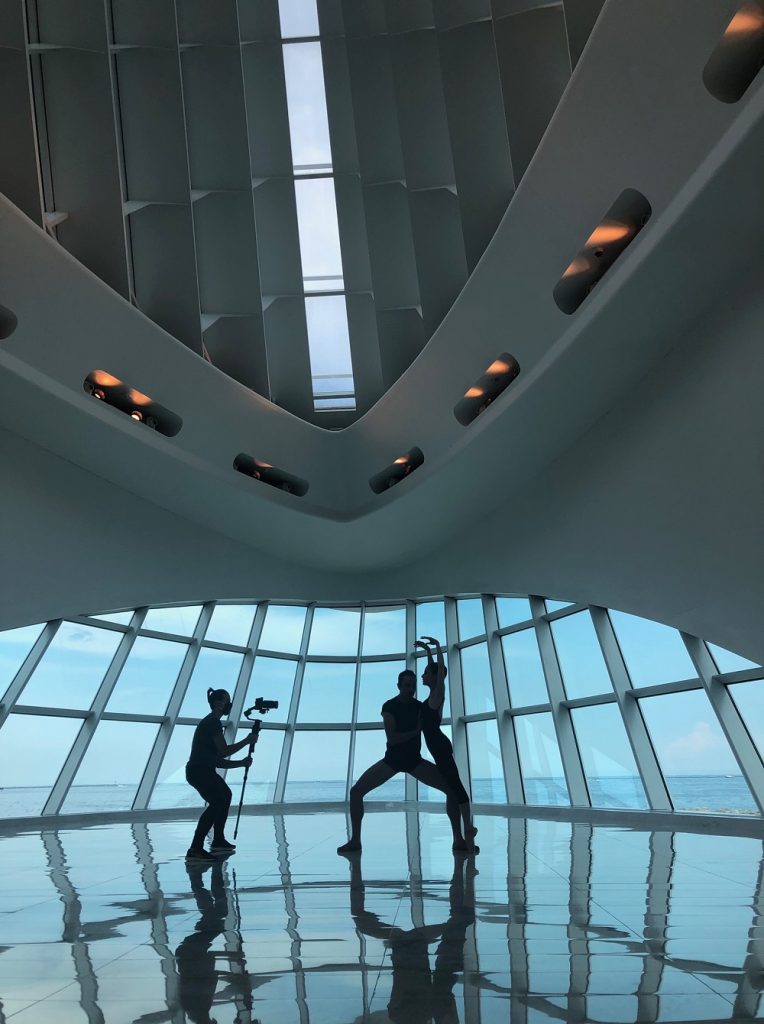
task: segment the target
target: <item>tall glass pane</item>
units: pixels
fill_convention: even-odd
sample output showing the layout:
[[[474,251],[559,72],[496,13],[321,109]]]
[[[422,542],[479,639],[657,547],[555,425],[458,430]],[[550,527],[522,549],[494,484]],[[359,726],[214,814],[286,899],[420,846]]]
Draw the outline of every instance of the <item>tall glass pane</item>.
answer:
[[[34,816],[41,812],[82,724],[78,719],[11,714],[0,730],[0,818]]]
[[[106,629],[63,622],[19,699],[19,704],[76,709],[89,709],[123,635]]]
[[[315,0],[279,0],[278,5],[282,38],[318,36],[319,32],[318,18]]]
[[[609,613],[632,683],[634,687],[648,686],[698,677],[679,633],[676,629],[656,622],[618,611],[610,611]]]
[[[269,605],[267,609],[265,621],[258,648],[281,653],[297,654],[300,648],[306,613],[306,608],[293,606]]]
[[[496,597],[496,604],[499,627],[503,628],[523,622],[532,618],[530,603],[528,597]]]
[[[295,731],[285,792],[285,800],[290,802],[315,801],[344,801],[348,768],[350,731]]]
[[[258,655],[255,659],[248,689],[244,703],[245,709],[253,705],[257,697],[262,697],[267,700],[278,700],[279,707],[268,712],[267,717],[268,722],[286,722],[290,705],[297,666],[297,662],[266,657]]]
[[[507,799],[499,743],[498,728],[496,720],[467,723],[467,735],[471,781],[471,797],[474,802],[491,803],[505,803]]]
[[[523,779],[526,803],[545,805],[568,805],[570,801],[551,712],[517,716],[513,718]]]
[[[544,676],[538,645],[534,629],[530,628],[501,637],[511,704],[515,707],[520,707],[548,703],[549,697]]]
[[[314,404],[315,409],[355,408],[354,383],[345,295],[306,296],[305,304]]]
[[[110,721],[101,721],[98,725],[62,807],[62,813],[84,813],[126,810],[131,807],[158,730],[157,724]]]
[[[171,694],[188,648],[186,644],[139,636],[133,646],[106,707],[106,711],[134,714],[146,714],[163,715],[166,710]]]
[[[330,177],[296,179],[295,191],[304,292],[342,291],[344,287],[342,260],[338,225],[334,179]]]
[[[355,747],[352,780],[355,782],[365,770],[384,756],[386,743],[384,730],[356,730],[355,739]],[[405,795],[404,782],[405,778],[404,774],[399,773],[382,786],[370,793],[366,800],[403,800]]]
[[[395,608],[366,608],[364,622],[363,648],[362,652],[364,656],[402,653],[406,651],[406,613],[403,607]]]
[[[592,806],[599,807],[648,809],[648,803],[619,708],[615,703],[572,709],[571,714],[591,800]]]
[[[253,756],[253,763],[250,769],[244,796],[244,807],[274,800],[275,787],[285,734],[282,730],[263,729],[255,746]],[[232,807],[235,811],[240,798],[244,775],[244,769],[239,768],[226,771],[225,779],[232,791]],[[249,729],[242,729],[237,732],[236,741],[243,739],[249,734]],[[247,748],[232,756],[234,760],[243,758],[248,754]]]
[[[315,608],[308,650],[308,655],[331,656],[357,656],[360,622],[360,609]]]
[[[17,673],[42,631],[43,625],[38,624],[0,632],[0,695],[4,693]]]
[[[189,758],[195,726],[175,725],[149,803],[150,808],[185,807],[200,807],[203,802],[197,791],[185,781],[185,766]]]
[[[488,654],[487,643],[481,643],[476,645],[465,648],[460,651],[465,709],[467,715],[477,714],[489,711],[495,711],[495,707]]]
[[[292,156],[295,174],[328,171],[332,169],[332,159],[324,85],[323,68],[320,41],[289,44],[283,47],[283,55]]]
[[[243,647],[247,645],[257,605],[249,605],[217,605],[214,610],[205,636],[206,640]]]
[[[383,703],[397,695],[397,675],[406,668],[404,660],[393,662],[380,662],[362,663],[361,668],[357,715],[356,722],[381,722],[381,708]],[[418,695],[419,699],[424,699],[421,691]]]
[[[639,703],[658,759],[676,810],[730,813],[757,813],[757,809],[737,763],[704,691],[694,690],[641,699]]]
[[[192,636],[197,624],[201,610],[201,606],[188,606],[184,607],[154,608],[149,610],[142,625],[142,629],[158,632],[164,632],[188,637]]]
[[[202,647],[200,651],[190,679],[180,712],[180,717],[203,718],[211,712],[207,698],[207,688],[224,689],[233,695],[243,658],[241,654]]]
[[[716,645],[709,643],[708,646],[714,661],[720,673],[729,673],[754,669],[760,667],[758,664],[730,651]]]
[[[305,669],[297,715],[299,723],[347,723],[351,722],[355,675],[355,665],[347,663],[307,663]]]
[[[446,636],[444,603],[440,601],[417,603],[415,610],[416,637],[431,636],[438,640],[444,646],[446,642]]]
[[[464,640],[485,634],[486,630],[482,607],[482,601],[478,598],[457,600],[457,614],[459,639]]]
[[[567,697],[571,699],[612,692],[612,685],[589,611],[584,611],[552,622],[551,627]]]
[[[760,755],[764,760],[764,679],[728,685],[728,690]]]

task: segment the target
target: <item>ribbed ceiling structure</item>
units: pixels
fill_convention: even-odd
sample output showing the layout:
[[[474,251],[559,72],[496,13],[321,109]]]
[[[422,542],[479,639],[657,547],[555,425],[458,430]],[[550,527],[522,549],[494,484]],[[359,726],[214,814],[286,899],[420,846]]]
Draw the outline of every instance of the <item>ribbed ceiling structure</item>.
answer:
[[[496,230],[564,91],[603,0],[317,0],[60,0],[15,0],[4,5],[0,29],[6,157],[0,158],[0,189],[77,258],[162,327],[231,376],[284,408],[323,426],[342,427],[369,409],[409,366],[447,314]]]

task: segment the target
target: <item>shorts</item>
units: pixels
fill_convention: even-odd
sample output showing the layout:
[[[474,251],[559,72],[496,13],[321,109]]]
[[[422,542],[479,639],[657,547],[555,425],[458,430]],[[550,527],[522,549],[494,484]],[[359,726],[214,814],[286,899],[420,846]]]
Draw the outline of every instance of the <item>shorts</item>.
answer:
[[[385,763],[396,770],[396,772],[405,772],[410,773],[422,763],[423,759],[419,751],[407,751],[399,752],[393,748],[387,750],[383,759]]]

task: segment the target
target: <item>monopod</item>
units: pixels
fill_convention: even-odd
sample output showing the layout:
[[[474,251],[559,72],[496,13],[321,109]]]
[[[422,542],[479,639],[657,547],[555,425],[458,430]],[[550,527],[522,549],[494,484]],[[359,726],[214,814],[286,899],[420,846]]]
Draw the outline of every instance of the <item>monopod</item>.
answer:
[[[278,707],[278,701],[268,701],[259,696],[253,706],[243,711],[244,717],[250,720],[253,711],[263,714]],[[262,724],[262,719],[257,719],[252,722],[252,728],[249,740],[248,757],[252,759],[254,746],[257,742]],[[243,780],[234,833],[234,840],[236,840],[250,766],[247,764]]]

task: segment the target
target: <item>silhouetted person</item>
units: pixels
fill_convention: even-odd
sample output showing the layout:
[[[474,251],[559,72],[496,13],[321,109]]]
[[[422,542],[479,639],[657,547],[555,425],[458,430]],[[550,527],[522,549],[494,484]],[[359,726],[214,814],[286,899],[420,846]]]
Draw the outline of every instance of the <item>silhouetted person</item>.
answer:
[[[213,952],[211,947],[215,939],[226,931],[226,921],[229,911],[228,895],[223,876],[223,861],[213,860],[209,890],[203,884],[202,874],[211,865],[200,863],[189,863],[186,868],[200,916],[192,932],[181,941],[175,952],[179,981],[179,999],[182,1009],[193,1024],[216,1024],[211,1012],[219,981],[224,978],[230,984],[218,994],[217,1001],[221,1004],[237,1003],[245,1012],[242,1020],[251,1021],[252,997],[251,982],[241,950]],[[230,967],[232,959],[237,961],[238,970],[218,969],[218,962],[222,961]]]
[[[455,858],[454,869],[449,891],[449,918],[441,924],[405,929],[382,922],[378,915],[365,909],[365,888],[359,857],[351,857],[350,910],[358,931],[365,935],[383,940],[390,952],[392,971],[392,987],[387,1010],[391,1021],[406,1024],[458,1024],[459,1020],[453,990],[457,977],[464,969],[464,947],[467,930],[475,921],[474,904],[474,863],[462,857]],[[439,938],[434,971],[430,969],[429,946]]]
[[[229,693],[223,689],[207,689],[207,697],[211,711],[195,728],[190,757],[186,767],[186,778],[189,784],[194,787],[208,804],[201,815],[190,847],[186,855],[188,860],[214,861],[213,853],[232,853],[236,847],[225,838],[224,830],[232,795],[229,787],[217,772],[216,768],[247,767],[253,762],[251,756],[237,761],[228,760],[229,755],[236,753],[256,740],[256,736],[248,736],[237,743],[226,744],[220,719],[231,712],[231,699]],[[214,831],[210,854],[204,850],[203,843],[211,827]]]
[[[436,766],[421,757],[421,734],[420,719],[421,703],[415,698],[416,676],[412,670],[403,670],[398,677],[398,696],[386,701],[381,710],[387,741],[385,756],[365,771],[350,790],[351,835],[349,841],[336,850],[341,854],[353,853],[361,850],[361,829],[364,812],[363,797],[371,791],[383,785],[399,772],[406,772],[425,784],[446,794],[447,800],[446,807],[453,833],[453,850],[467,850],[467,845],[461,833],[461,819],[457,802]]]
[[[422,676],[423,685],[429,689],[429,697],[422,704],[420,715],[422,735],[439,771],[458,801],[468,852],[476,854],[480,850],[473,842],[478,830],[473,823],[469,796],[461,780],[453,754],[453,747],[449,737],[441,730],[442,715],[445,698],[445,680],[447,672],[440,643],[432,637],[423,637],[414,644],[426,652],[427,663]],[[437,651],[436,663],[429,644]]]

